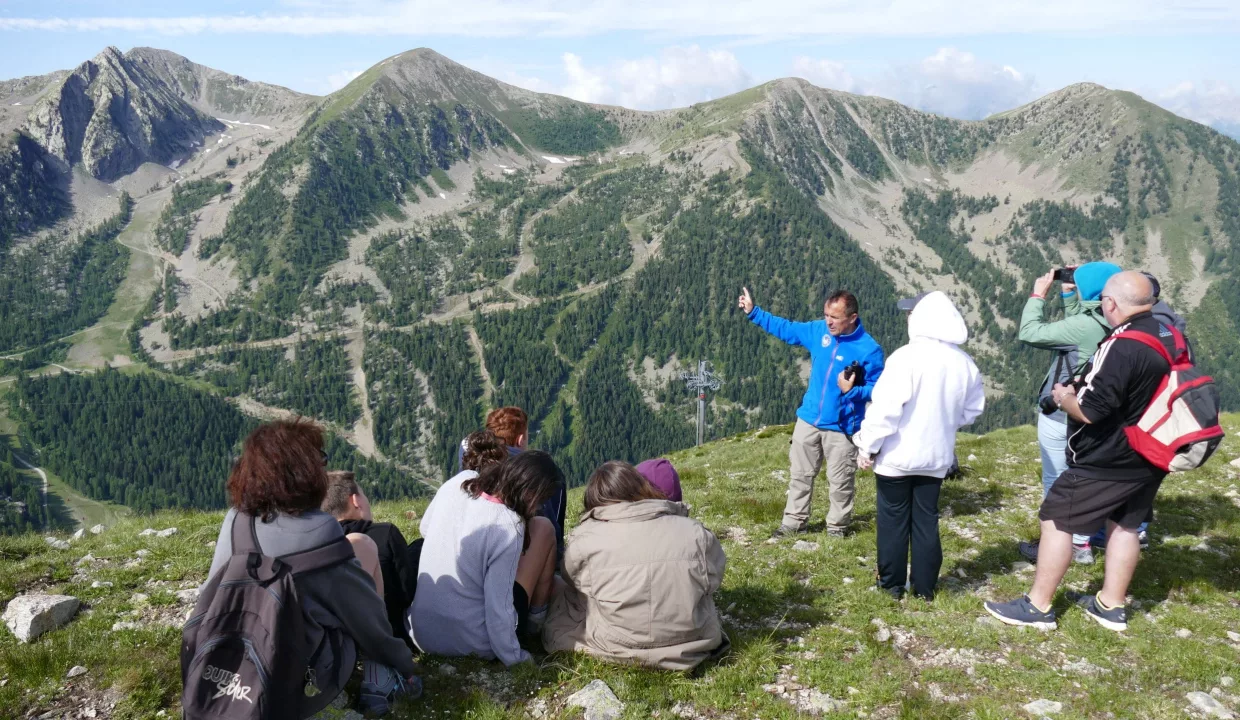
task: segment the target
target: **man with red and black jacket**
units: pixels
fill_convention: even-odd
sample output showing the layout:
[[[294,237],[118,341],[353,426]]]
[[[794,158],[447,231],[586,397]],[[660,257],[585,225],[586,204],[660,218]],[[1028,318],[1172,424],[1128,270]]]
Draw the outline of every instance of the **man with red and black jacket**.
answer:
[[[1109,533],[1104,584],[1100,593],[1080,599],[1085,613],[1105,627],[1119,631],[1127,628],[1126,594],[1140,555],[1138,528],[1151,514],[1154,498],[1166,474],[1130,447],[1124,428],[1137,424],[1171,369],[1167,361],[1151,347],[1117,337],[1127,333],[1142,333],[1159,339],[1174,353],[1173,335],[1151,311],[1155,303],[1152,285],[1140,272],[1122,272],[1110,278],[1101,295],[1102,309],[1113,331],[1101,345],[1081,379],[1069,386],[1056,385],[1051,396],[1068,417],[1068,468],[1052,486],[1041,507],[1042,539],[1034,585],[1027,596],[1007,603],[987,602],[984,607],[991,615],[1008,624],[1051,629],[1057,626],[1052,599],[1072,559],[1072,533],[1090,535],[1105,525]]]

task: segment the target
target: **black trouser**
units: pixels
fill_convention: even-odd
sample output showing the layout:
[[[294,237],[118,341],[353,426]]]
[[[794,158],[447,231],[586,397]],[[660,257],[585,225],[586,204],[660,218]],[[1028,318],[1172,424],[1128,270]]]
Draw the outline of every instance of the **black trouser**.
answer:
[[[942,552],[938,528],[938,502],[942,479],[923,476],[889,477],[877,475],[877,543],[879,586],[885,589],[902,591],[906,583],[906,566],[908,562],[910,539],[912,544],[911,579],[914,593],[929,598],[934,595],[942,562]]]

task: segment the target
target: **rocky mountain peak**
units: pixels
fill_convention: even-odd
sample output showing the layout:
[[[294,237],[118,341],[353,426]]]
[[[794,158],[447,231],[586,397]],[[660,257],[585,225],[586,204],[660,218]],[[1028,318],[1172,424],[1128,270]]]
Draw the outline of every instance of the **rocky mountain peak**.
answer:
[[[116,47],[108,47],[92,59],[78,66],[57,87],[42,98],[27,119],[25,130],[52,155],[71,165],[79,164],[94,177],[109,181],[133,171],[144,162],[151,161],[165,164],[188,151],[206,135],[224,129],[222,124],[188,104],[161,79],[128,60]]]

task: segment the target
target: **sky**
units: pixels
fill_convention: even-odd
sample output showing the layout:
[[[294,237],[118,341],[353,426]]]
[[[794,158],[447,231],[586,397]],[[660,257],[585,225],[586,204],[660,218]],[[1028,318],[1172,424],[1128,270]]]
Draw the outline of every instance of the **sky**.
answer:
[[[824,87],[891,98],[918,108],[968,120],[1013,108],[1077,81],[1133,91],[1179,114],[1240,136],[1240,0],[769,0],[734,2],[720,0],[305,0],[0,0],[0,79],[72,68],[107,47],[164,47],[210,67],[313,94],[328,94],[385,57],[426,46],[474,69],[521,87],[645,110],[677,107],[726,95],[779,77],[798,76]]]

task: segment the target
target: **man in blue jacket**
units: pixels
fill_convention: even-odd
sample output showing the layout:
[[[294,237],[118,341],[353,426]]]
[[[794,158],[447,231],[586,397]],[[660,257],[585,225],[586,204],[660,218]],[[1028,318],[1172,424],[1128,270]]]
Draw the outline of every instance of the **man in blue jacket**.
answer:
[[[791,322],[756,307],[746,287],[737,302],[751,322],[788,344],[808,348],[812,363],[807,391],[799,408],[790,451],[790,479],[787,502],[781,526],[771,536],[778,538],[806,532],[810,515],[814,481],[825,460],[830,504],[826,522],[828,535],[839,537],[845,536],[851,521],[854,500],[857,451],[850,438],[859,428],[874,386],[884,367],[884,354],[875,340],[866,332],[859,319],[857,298],[851,293],[842,290],[832,293],[824,305],[824,319],[808,322]]]

